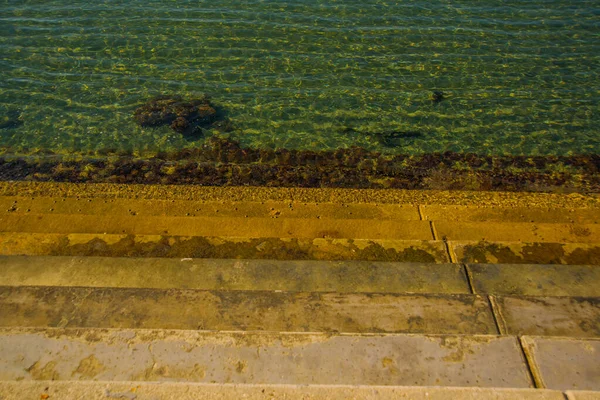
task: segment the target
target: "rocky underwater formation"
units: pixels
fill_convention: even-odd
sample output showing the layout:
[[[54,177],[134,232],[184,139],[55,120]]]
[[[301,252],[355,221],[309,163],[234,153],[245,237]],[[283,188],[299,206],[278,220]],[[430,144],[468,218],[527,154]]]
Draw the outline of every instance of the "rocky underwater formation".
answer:
[[[0,157],[0,180],[16,180],[103,183],[166,184],[191,184],[213,186],[241,186],[364,188],[429,189],[564,192],[600,192],[600,155],[565,156],[486,156],[456,153],[438,153],[416,156],[384,155],[357,147],[320,152],[299,150],[242,148],[238,142],[218,137],[210,137],[202,147],[169,153],[160,153],[151,158],[141,159],[125,154],[77,160],[68,160],[61,156],[44,155],[39,157]]]
[[[212,135],[198,148],[188,148],[173,152],[161,152],[150,158],[137,158],[130,152],[105,150],[89,156],[69,157],[45,151],[41,154],[20,157],[11,155],[0,156],[0,180],[52,181],[65,182],[159,184],[189,184],[213,186],[242,186],[362,188],[428,189],[455,190],[573,192],[600,193],[600,155],[550,156],[493,156],[450,152],[419,155],[387,155],[357,147],[320,151],[258,148],[242,147],[239,142],[221,137],[221,133],[232,131],[232,125],[223,112],[206,97],[190,100],[175,96],[153,98],[135,110],[132,116],[139,125],[149,127],[169,125],[172,129],[186,136],[202,137],[209,131]],[[379,134],[382,144],[392,146],[397,138],[420,135],[419,132],[386,132]],[[443,101],[444,93],[434,91],[432,101]]]

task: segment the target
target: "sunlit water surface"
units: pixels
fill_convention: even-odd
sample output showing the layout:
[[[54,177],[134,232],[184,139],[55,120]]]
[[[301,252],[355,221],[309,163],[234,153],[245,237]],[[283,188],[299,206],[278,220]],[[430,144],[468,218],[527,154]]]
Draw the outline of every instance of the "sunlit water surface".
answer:
[[[444,151],[526,155],[598,153],[600,149],[600,2],[596,0],[438,0],[416,1],[362,0],[220,0],[216,1],[166,0],[55,0],[3,1],[0,12],[0,116],[20,114],[19,124],[0,129],[0,147],[6,153],[25,153],[42,149],[63,153],[91,152],[103,149],[130,149],[138,155],[200,146],[208,136],[219,135],[240,141],[244,146],[324,150],[355,145],[379,152],[417,154]],[[213,129],[187,140],[169,127],[140,128],[131,117],[136,107],[155,96],[173,93],[192,98],[206,93],[225,110],[235,129],[227,134]],[[444,92],[444,101],[432,101],[433,91]],[[391,131],[403,133],[388,141],[381,137]]]

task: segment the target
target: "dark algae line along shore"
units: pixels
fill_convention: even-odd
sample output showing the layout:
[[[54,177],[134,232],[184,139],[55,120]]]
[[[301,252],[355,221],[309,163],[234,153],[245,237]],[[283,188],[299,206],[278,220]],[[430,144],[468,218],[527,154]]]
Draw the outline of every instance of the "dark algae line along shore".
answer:
[[[340,188],[454,189],[463,190],[566,192],[600,193],[600,155],[562,156],[485,156],[447,152],[416,156],[398,155],[385,155],[356,147],[326,151],[246,148],[234,141],[210,136],[201,147],[171,152],[162,152],[151,158],[137,158],[127,152],[109,153],[101,156],[73,157],[54,155],[47,151],[41,154],[24,157],[6,156],[0,158],[0,180],[106,183],[170,184],[191,184],[213,186],[327,187]]]

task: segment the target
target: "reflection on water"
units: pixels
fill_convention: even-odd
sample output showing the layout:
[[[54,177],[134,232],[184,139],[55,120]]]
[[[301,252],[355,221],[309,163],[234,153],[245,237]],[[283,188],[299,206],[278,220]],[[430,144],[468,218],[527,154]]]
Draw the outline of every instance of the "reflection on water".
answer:
[[[599,152],[600,46],[600,6],[596,0],[481,0],[436,0],[401,2],[385,0],[246,0],[194,1],[131,0],[123,1],[43,0],[5,1],[0,16],[0,145],[7,154],[49,149],[61,153],[116,148],[146,155],[200,145],[213,135],[230,138],[250,147],[324,150],[356,146],[392,154],[417,154],[446,151],[486,154],[588,154]],[[159,95],[179,95],[190,100],[209,93],[215,106],[225,111],[232,129],[203,128],[190,137],[165,126],[139,126],[132,115],[138,106]]]

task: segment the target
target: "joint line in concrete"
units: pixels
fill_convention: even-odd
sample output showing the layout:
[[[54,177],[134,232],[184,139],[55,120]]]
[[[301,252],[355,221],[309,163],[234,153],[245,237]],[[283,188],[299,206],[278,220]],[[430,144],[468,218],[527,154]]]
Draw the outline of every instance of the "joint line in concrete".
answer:
[[[519,346],[521,350],[524,357],[528,372],[533,383],[535,388],[540,389],[544,389],[546,388],[536,363],[533,355],[528,345],[526,338],[522,336],[518,336]]]
[[[433,240],[439,240],[438,237],[436,229],[433,221],[430,221],[429,223],[431,231],[433,238]]]
[[[422,220],[426,220],[426,219],[423,213],[422,207],[419,203],[419,205],[417,205],[417,210],[421,221]]]
[[[495,297],[490,295],[488,299],[494,320],[499,334],[502,335],[507,335],[508,333],[504,320],[500,312],[498,305],[497,305]]]
[[[468,264],[461,264],[464,270],[465,275],[467,280],[468,286],[471,294],[477,294],[474,288],[473,284],[473,280],[471,272],[467,265]],[[448,252],[450,256],[450,251],[448,248]]]

